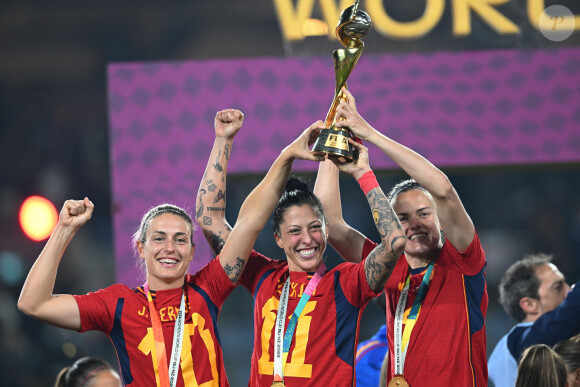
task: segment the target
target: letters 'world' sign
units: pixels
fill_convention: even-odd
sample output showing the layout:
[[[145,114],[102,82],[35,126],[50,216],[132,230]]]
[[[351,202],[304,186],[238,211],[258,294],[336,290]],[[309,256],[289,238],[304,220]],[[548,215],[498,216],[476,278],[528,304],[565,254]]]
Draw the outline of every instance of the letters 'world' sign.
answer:
[[[542,34],[541,16],[547,7],[557,4],[570,11],[571,23],[564,23],[563,14],[547,15],[553,29],[572,28],[573,32],[562,44],[569,46],[580,45],[580,3],[576,0],[564,0],[555,2],[541,0],[411,0],[398,2],[385,0],[363,0],[360,7],[370,15],[373,22],[373,29],[366,41],[366,52],[396,52],[475,49],[482,48],[521,48],[554,47],[554,42]],[[334,40],[334,32],[340,11],[353,3],[353,0],[272,0],[279,23],[282,36],[291,49],[291,54],[319,52],[326,49],[328,43],[319,38],[325,34],[330,40]]]

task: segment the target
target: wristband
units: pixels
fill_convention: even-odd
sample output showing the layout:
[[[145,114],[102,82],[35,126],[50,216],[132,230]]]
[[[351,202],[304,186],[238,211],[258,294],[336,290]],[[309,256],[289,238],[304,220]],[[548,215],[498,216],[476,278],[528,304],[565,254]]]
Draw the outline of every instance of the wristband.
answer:
[[[379,185],[375,175],[373,171],[372,170],[365,173],[357,180],[359,184],[365,195],[367,195],[369,191],[373,189],[374,188],[379,187]]]
[[[362,140],[358,137],[351,133],[351,137],[353,140],[354,141],[362,145],[364,145]]]

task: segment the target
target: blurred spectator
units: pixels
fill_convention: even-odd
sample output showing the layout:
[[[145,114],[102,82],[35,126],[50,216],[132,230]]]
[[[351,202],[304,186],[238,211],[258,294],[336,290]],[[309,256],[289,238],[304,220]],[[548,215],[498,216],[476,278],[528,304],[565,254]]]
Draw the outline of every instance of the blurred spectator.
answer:
[[[553,347],[554,351],[561,357],[566,367],[567,375],[568,387],[580,387],[580,335],[577,335],[569,339],[560,342]]]
[[[537,344],[526,349],[522,355],[517,374],[516,387],[565,387],[567,382],[566,379],[566,369],[563,361],[551,348],[544,344]]]
[[[562,274],[555,265],[551,263],[552,255],[538,254],[529,256],[513,264],[504,275],[499,286],[500,302],[506,312],[517,320],[518,324],[514,327],[499,341],[490,357],[488,363],[489,377],[496,387],[513,386],[517,376],[517,362],[525,348],[537,344],[544,344],[551,346],[580,332],[580,287],[576,287],[571,291]]]
[[[55,382],[54,387],[122,387],[120,378],[117,372],[112,368],[110,364],[100,358],[92,357],[83,357],[74,362],[70,367],[66,367],[59,372]]]

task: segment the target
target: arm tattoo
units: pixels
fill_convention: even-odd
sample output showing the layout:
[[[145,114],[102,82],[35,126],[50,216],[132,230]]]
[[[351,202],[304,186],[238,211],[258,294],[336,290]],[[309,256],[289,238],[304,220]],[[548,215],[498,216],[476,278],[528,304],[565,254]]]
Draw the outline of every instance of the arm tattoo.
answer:
[[[203,225],[206,226],[211,226],[213,221],[212,217],[208,216],[203,216]]]
[[[224,245],[225,245],[225,241],[222,237],[222,236],[213,232],[210,232],[210,240],[209,242],[213,251],[217,254],[221,253],[221,251]]]
[[[220,165],[219,161],[221,157],[221,150],[220,150],[217,157],[216,156],[216,161],[214,165],[213,163],[214,170],[215,168],[218,172],[222,172],[223,171],[223,167]]]
[[[213,180],[211,179],[207,181],[206,184],[207,187],[209,192],[214,192],[217,187],[217,185],[213,183]]]
[[[395,236],[391,241],[391,251],[394,251],[394,246],[395,242],[396,242],[400,239],[405,239],[405,236],[401,235],[403,236]]]
[[[383,244],[379,244],[368,256],[365,261],[365,275],[370,288],[378,292],[383,288],[388,278],[392,272],[396,264],[397,260],[385,260],[378,257],[384,254],[385,247]]]
[[[232,266],[229,263],[224,266],[224,269],[231,282],[235,284],[237,283],[243,271],[245,264],[245,260],[244,260],[239,257],[237,257],[236,259],[235,257],[235,262]]]
[[[199,219],[203,214],[204,210],[204,206],[202,202],[202,197],[208,192],[203,188],[198,191],[198,195],[199,201],[198,206],[196,210],[196,218]]]
[[[230,153],[230,146],[231,145],[227,144],[226,143],[224,151],[224,155],[226,159],[226,161],[229,161]]]
[[[374,221],[382,240],[387,239],[395,229],[401,229],[401,227],[396,216],[384,194],[380,194],[374,189],[367,194],[368,203],[371,207]],[[392,249],[389,253],[393,253]]]
[[[382,241],[369,255],[365,261],[365,273],[369,286],[375,291],[379,291],[384,285],[395,266],[398,259],[394,250],[395,242],[401,238],[406,238],[401,235],[397,235],[396,230],[401,230],[400,224],[388,201],[382,192],[374,189],[367,194],[367,199],[371,208],[374,221]]]
[[[221,200],[225,200],[225,192],[224,192],[220,189],[214,198],[213,202],[214,204],[220,201]]]

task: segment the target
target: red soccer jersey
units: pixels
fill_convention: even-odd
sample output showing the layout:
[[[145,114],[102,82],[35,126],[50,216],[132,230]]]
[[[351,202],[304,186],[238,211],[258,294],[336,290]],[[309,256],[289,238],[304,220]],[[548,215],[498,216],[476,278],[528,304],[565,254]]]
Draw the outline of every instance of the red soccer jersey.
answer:
[[[487,386],[486,340],[484,320],[488,303],[488,299],[484,275],[485,255],[477,235],[465,252],[459,253],[449,242],[445,243],[435,263],[433,276],[426,297],[423,302],[417,321],[411,333],[404,365],[404,376],[412,387],[432,385]],[[401,291],[410,271],[404,254],[399,260],[385,287],[386,294],[387,332],[390,358],[387,379],[390,380],[394,374],[394,326],[395,312]],[[409,296],[405,308],[404,323],[409,313],[424,271],[412,275]]]
[[[107,333],[115,347],[124,384],[128,386],[159,386],[159,378],[152,354],[154,344],[153,331],[149,313],[149,305],[142,287],[131,289],[124,285],[119,284],[85,295],[75,296],[80,311],[81,321],[81,331],[98,330]],[[177,386],[229,386],[224,366],[217,321],[221,306],[234,287],[221,266],[218,260],[214,259],[194,275],[188,274],[186,278],[186,307],[185,326]],[[162,323],[167,356],[169,360],[173,342],[173,332],[182,294],[182,288],[151,292]]]
[[[284,382],[286,386],[352,386],[354,377],[354,362],[357,344],[360,317],[368,301],[377,295],[368,285],[364,270],[364,264],[343,263],[325,274],[305,307],[297,324],[284,371]],[[271,386],[273,381],[274,331],[281,290],[287,278],[291,276],[286,326],[310,278],[307,273],[297,272],[289,273],[287,262],[272,260],[253,252],[242,275],[241,283],[254,295],[254,346],[251,363],[250,386]]]

